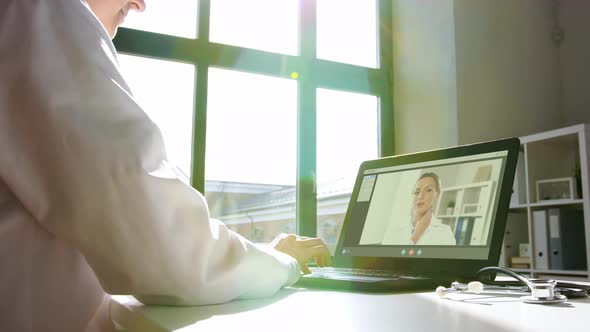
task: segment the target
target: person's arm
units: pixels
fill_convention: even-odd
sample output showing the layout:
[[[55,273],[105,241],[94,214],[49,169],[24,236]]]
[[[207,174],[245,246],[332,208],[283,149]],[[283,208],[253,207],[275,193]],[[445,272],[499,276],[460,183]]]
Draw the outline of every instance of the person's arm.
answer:
[[[268,246],[257,246],[210,217],[204,196],[174,177],[166,177],[167,169],[161,134],[132,98],[113,61],[112,47],[104,31],[97,30],[94,18],[79,1],[32,1],[10,0],[0,5],[0,152],[0,177],[39,224],[57,237],[79,249],[95,272],[106,292],[113,294],[132,294],[145,303],[188,305],[218,303],[237,298],[266,296],[296,281],[300,275],[299,265],[295,259]],[[21,31],[17,34],[1,33],[7,31]]]

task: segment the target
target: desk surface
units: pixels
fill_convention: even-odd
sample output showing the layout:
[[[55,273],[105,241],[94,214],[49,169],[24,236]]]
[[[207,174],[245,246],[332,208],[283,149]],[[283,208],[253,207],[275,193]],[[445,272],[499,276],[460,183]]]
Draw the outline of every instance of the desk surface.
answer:
[[[588,318],[590,314],[590,299],[573,299],[563,304],[553,305],[522,304],[518,297],[493,297],[486,295],[448,294],[448,298],[440,299],[434,292],[406,294],[379,294],[353,293],[285,288],[269,299],[233,301],[225,304],[195,307],[146,306],[129,296],[113,296],[111,318],[126,331],[270,331],[274,332],[293,331],[448,331],[552,331],[589,331]]]

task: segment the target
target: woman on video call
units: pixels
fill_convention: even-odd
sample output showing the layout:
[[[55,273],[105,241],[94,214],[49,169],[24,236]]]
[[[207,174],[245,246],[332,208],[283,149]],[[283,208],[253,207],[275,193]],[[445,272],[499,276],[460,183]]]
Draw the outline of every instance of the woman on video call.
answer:
[[[433,210],[440,195],[440,181],[437,174],[430,172],[421,175],[416,182],[412,195],[413,196],[410,222],[392,223],[386,231],[382,244],[395,245],[455,245],[456,243],[453,232],[449,226],[444,224],[438,219],[433,216]]]

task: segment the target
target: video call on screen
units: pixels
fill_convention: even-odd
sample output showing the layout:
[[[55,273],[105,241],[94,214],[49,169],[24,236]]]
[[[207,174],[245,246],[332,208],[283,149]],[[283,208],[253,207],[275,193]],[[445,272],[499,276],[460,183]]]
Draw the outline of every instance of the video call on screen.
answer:
[[[351,248],[394,246],[406,247],[419,246],[459,247],[466,248],[487,246],[490,238],[494,212],[497,204],[498,192],[506,154],[495,153],[401,166],[365,171],[352,211],[348,234],[344,246]],[[417,231],[421,222],[422,232]],[[405,249],[401,251],[402,257]]]

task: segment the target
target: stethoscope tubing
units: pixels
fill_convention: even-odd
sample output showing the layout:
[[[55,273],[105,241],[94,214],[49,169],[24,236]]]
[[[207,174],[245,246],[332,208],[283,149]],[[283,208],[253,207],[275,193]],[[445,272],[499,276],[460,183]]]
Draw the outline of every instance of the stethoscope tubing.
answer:
[[[484,289],[480,292],[472,292],[468,290],[467,284],[457,282],[453,282],[451,289],[459,292],[473,294],[496,295],[504,295],[523,296],[531,294],[527,286],[510,286],[488,285],[484,285]]]

